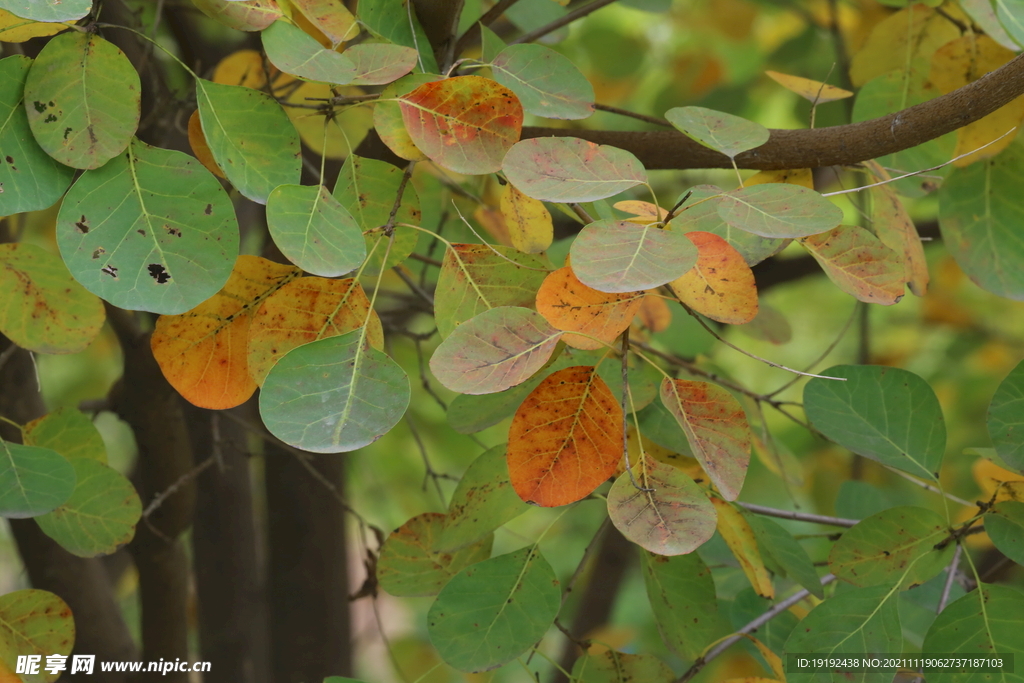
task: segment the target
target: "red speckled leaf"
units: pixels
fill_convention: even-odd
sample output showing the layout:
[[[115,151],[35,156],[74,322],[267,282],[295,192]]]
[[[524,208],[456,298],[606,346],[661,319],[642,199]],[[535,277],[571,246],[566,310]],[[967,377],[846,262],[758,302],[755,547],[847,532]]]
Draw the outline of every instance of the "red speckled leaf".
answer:
[[[421,85],[411,92],[399,97],[404,123],[414,144],[433,161],[450,170],[466,174],[483,174],[498,171],[506,153],[519,139],[523,121],[522,106],[512,91],[489,79],[471,75],[451,78]]]
[[[207,15],[226,26],[237,30],[254,32],[263,30],[273,24],[275,20],[281,17],[282,13],[275,0],[246,0],[242,1],[222,0],[193,0],[194,4]]]
[[[912,293],[918,296],[925,296],[930,279],[920,236],[901,199],[890,184],[875,187],[870,190],[872,201],[871,222],[870,229],[880,239],[883,244],[902,256],[907,284]],[[881,165],[874,161],[870,161],[866,164],[876,176],[883,180],[889,180],[890,176]]]
[[[71,609],[60,597],[47,591],[35,589],[23,589],[0,596],[0,679],[5,683],[49,683],[62,675],[45,672],[46,656],[58,654],[67,657],[71,652],[75,643],[76,629]],[[16,669],[18,656],[35,655],[41,658],[39,674],[18,676],[13,673]]]
[[[697,264],[686,273],[669,284],[671,288],[683,303],[698,312],[716,321],[729,324],[742,324],[752,321],[758,312],[758,299],[754,275],[741,254],[724,239],[712,233],[696,231],[685,234],[698,250]]]
[[[575,366],[552,373],[524,401],[514,416],[510,430],[507,451],[510,479],[516,492],[523,500],[545,507],[566,505],[582,499],[613,475],[623,454],[623,416],[621,408],[611,391],[592,366]]]
[[[359,27],[355,18],[341,0],[290,0],[292,6],[331,42],[333,47],[337,47],[341,43],[356,37],[359,32]]]
[[[673,380],[664,379],[661,386],[661,400],[683,429],[693,453],[718,489],[727,500],[736,500],[742,486],[750,458],[751,432],[743,408],[729,392],[721,387],[710,383],[677,379]]]
[[[863,227],[842,225],[826,233],[805,238],[799,241],[820,264],[830,279],[842,290],[862,301],[887,305],[898,303],[904,296],[905,271],[903,262],[900,256]]]
[[[583,202],[606,198],[647,181],[646,171],[638,159],[630,152],[607,145],[601,145],[577,138],[561,137],[549,137],[524,140],[516,144],[504,159],[502,169],[510,182],[525,194],[539,200],[557,202]]]
[[[608,293],[597,291],[580,282],[570,267],[566,266],[553,272],[546,277],[537,294],[537,309],[552,326],[567,332],[580,332],[597,338],[595,339],[575,334],[565,334],[563,340],[571,346],[587,350],[601,348],[602,342],[611,343],[628,327],[639,310],[644,297],[644,292]]]

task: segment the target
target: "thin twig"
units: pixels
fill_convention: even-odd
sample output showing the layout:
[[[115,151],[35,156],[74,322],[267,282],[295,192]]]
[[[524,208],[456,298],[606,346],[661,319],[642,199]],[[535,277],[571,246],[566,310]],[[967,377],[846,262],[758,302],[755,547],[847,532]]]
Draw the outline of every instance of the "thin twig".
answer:
[[[963,545],[958,542],[955,549],[954,554],[948,569],[948,573],[936,611],[936,613],[940,613],[944,610],[949,598],[954,580],[957,572],[960,559],[963,549]]]
[[[591,556],[598,547],[598,543],[606,529],[610,523],[610,518],[605,516],[599,527],[588,544],[574,572],[567,582],[561,598],[561,605],[564,605],[574,588],[574,584],[582,573]]]
[[[182,475],[164,491],[154,497],[143,512],[142,516],[147,519],[154,512],[170,497],[176,493],[182,486],[196,477],[208,468],[217,462],[216,456],[211,455],[198,465],[189,471]]]
[[[949,500],[968,507],[971,507],[975,504],[946,492],[935,486],[917,478],[910,474],[894,468],[886,466],[889,471],[896,474],[905,479],[926,490],[943,496]]]
[[[410,258],[435,267],[439,268],[443,265],[441,261],[414,252],[408,256]]]
[[[473,33],[479,30],[478,25],[490,26],[495,21],[509,8],[519,0],[500,0],[486,12],[463,33],[456,43],[454,54],[461,54],[471,41]]]
[[[860,520],[835,517],[777,509],[750,503],[736,501],[738,505],[757,514],[778,518],[850,528],[858,524]]]
[[[612,106],[598,103],[594,103],[593,108],[598,111],[602,111],[615,114],[626,117],[632,118],[656,125],[672,128],[675,127],[665,119],[638,113]]]
[[[594,222],[594,218],[590,216],[588,212],[578,203],[570,203],[569,206],[576,215],[586,224]]]
[[[403,271],[403,266],[400,264],[393,267],[394,272],[398,275],[414,294],[418,296],[426,303],[433,308],[434,304],[434,297],[422,288]]]
[[[532,31],[526,33],[512,41],[508,44],[518,44],[531,42],[573,22],[574,21],[608,5],[616,0],[593,0],[593,2],[578,8],[553,21],[546,25]]]
[[[450,4],[455,4],[451,11],[452,16],[449,34],[445,43],[444,58],[441,67],[441,72],[446,73],[453,64],[456,51],[459,24],[464,5],[464,0],[449,0]]]
[[[416,161],[411,161],[406,167],[396,193],[396,197],[390,212],[389,217],[385,225],[383,226],[385,234],[390,236],[395,226],[397,214],[401,206],[404,195],[404,191],[411,177]]]
[[[427,483],[428,479],[432,480],[434,484],[442,506],[446,506],[446,502],[444,494],[440,484],[439,479],[443,478],[454,479],[448,475],[440,474],[433,469],[425,444],[408,411],[404,418],[416,443],[425,467],[425,471],[423,481],[423,490],[426,491]]]

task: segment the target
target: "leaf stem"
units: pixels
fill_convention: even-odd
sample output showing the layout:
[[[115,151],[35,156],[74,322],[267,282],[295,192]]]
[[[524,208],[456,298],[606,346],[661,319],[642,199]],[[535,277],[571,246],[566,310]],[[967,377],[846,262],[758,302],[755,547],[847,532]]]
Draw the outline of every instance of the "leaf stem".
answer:
[[[601,111],[635,119],[649,123],[670,128],[675,128],[666,120],[661,118],[638,113],[612,106],[598,103],[594,103],[593,108],[598,111]]]

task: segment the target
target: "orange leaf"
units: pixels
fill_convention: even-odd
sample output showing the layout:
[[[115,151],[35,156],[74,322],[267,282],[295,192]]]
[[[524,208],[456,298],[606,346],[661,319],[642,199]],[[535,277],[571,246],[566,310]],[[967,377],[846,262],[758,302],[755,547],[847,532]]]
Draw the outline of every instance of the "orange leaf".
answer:
[[[888,184],[871,188],[870,192],[872,197],[871,228],[873,233],[888,247],[902,257],[904,266],[904,277],[912,293],[918,296],[926,295],[930,278],[921,240],[914,223],[896,192]],[[888,180],[890,176],[881,165],[872,160],[867,163],[872,172],[883,180]]]
[[[582,499],[613,475],[623,454],[623,416],[621,408],[608,387],[592,366],[575,366],[558,371],[546,378],[525,399],[514,416],[510,430],[507,454],[511,484],[524,501],[547,507],[566,505]]]
[[[519,139],[523,121],[523,110],[518,98],[510,91],[494,81],[478,76],[469,75],[455,77],[424,84],[407,94],[399,97],[404,123],[414,144],[433,161],[450,170],[466,174],[484,174],[499,171],[505,154]]]
[[[769,70],[764,73],[787,89],[814,103],[824,103],[847,98],[853,96],[853,92],[817,81],[801,77],[784,74]]]
[[[500,199],[500,208],[505,220],[512,247],[522,252],[536,254],[544,252],[551,244],[553,239],[553,222],[550,214],[542,202],[525,195],[509,183],[503,188]]]
[[[537,309],[553,327],[570,332],[580,332],[598,338],[594,340],[579,335],[567,334],[562,339],[570,346],[587,350],[602,348],[602,342],[611,343],[628,327],[642,304],[645,292],[606,293],[595,290],[580,282],[570,268],[566,266],[551,273],[546,277],[537,294]]]
[[[292,6],[300,12],[292,15],[298,25],[319,40],[318,36],[312,34],[299,18],[300,16],[319,33],[326,37],[331,47],[337,47],[340,43],[350,40],[358,35],[359,27],[355,18],[342,2],[342,0],[291,0]]]
[[[212,78],[213,82],[231,85],[240,85],[258,90],[263,89],[267,82],[261,53],[255,50],[246,49],[234,52],[220,61],[216,67]]]
[[[217,164],[207,143],[205,136],[202,130],[201,124],[197,110],[191,114],[188,124],[188,136],[190,145],[196,158],[212,173],[221,179],[226,178],[223,172]]]
[[[286,284],[266,299],[253,316],[248,335],[248,360],[250,376],[261,386],[272,367],[282,356],[295,347],[328,337],[346,334],[368,323],[367,339],[374,348],[383,350],[383,331],[378,315],[370,310],[370,303],[361,285],[354,279],[339,280],[316,277],[305,277]]]
[[[238,259],[228,281],[219,293],[184,314],[159,317],[151,339],[153,354],[166,378],[182,396],[197,406],[212,409],[225,409],[241,404],[251,396],[257,386],[249,374],[246,353],[246,343],[253,314],[264,299],[301,274],[299,268],[277,264],[259,257],[242,255]]]
[[[721,237],[712,233],[696,231],[685,234],[698,249],[698,259],[696,265],[684,275],[670,283],[671,288],[683,303],[700,313],[716,321],[729,324],[742,324],[753,320],[758,311],[757,289],[753,273],[740,253]]]
[[[654,222],[660,221],[667,216],[667,211],[649,202],[634,200],[625,200],[617,202],[613,205],[614,208],[627,213],[634,214],[625,221],[645,225]]]
[[[668,305],[662,297],[654,295],[647,295],[643,299],[639,310],[636,317],[644,327],[653,333],[661,332],[667,329],[671,323],[672,317],[672,313]]]
[[[714,497],[710,497],[718,514],[717,529],[736,558],[755,591],[762,597],[774,599],[774,589],[769,572],[764,565],[753,531],[741,513],[730,503]]]
[[[861,301],[886,305],[893,305],[901,300],[905,292],[904,264],[900,256],[867,230],[858,226],[843,225],[823,234],[802,238],[800,242],[820,264],[830,279],[841,289]]]

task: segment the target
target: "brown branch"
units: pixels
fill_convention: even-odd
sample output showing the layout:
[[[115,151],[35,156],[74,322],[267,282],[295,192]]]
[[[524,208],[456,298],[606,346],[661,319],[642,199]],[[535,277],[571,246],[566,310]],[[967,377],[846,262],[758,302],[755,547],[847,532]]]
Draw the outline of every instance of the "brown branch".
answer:
[[[509,42],[510,46],[512,44],[528,43],[538,39],[583,17],[616,1],[614,0],[593,0],[590,3],[579,7],[569,12],[558,19],[536,29],[528,32]]]
[[[1024,93],[1024,54],[977,80],[952,92],[896,113],[859,123],[814,129],[790,130],[772,129],[769,141],[760,147],[736,156],[736,165],[741,168],[766,170],[851,165],[914,147],[981,119]],[[731,168],[730,158],[695,142],[677,131],[652,131],[642,132],[528,127],[523,129],[522,139],[570,135],[602,144],[608,144],[630,151],[649,169]]]
[[[510,7],[519,0],[500,0],[478,19],[478,21],[473,23],[459,38],[455,46],[455,55],[459,55],[470,45],[480,41],[480,25],[489,26],[495,21]]]

